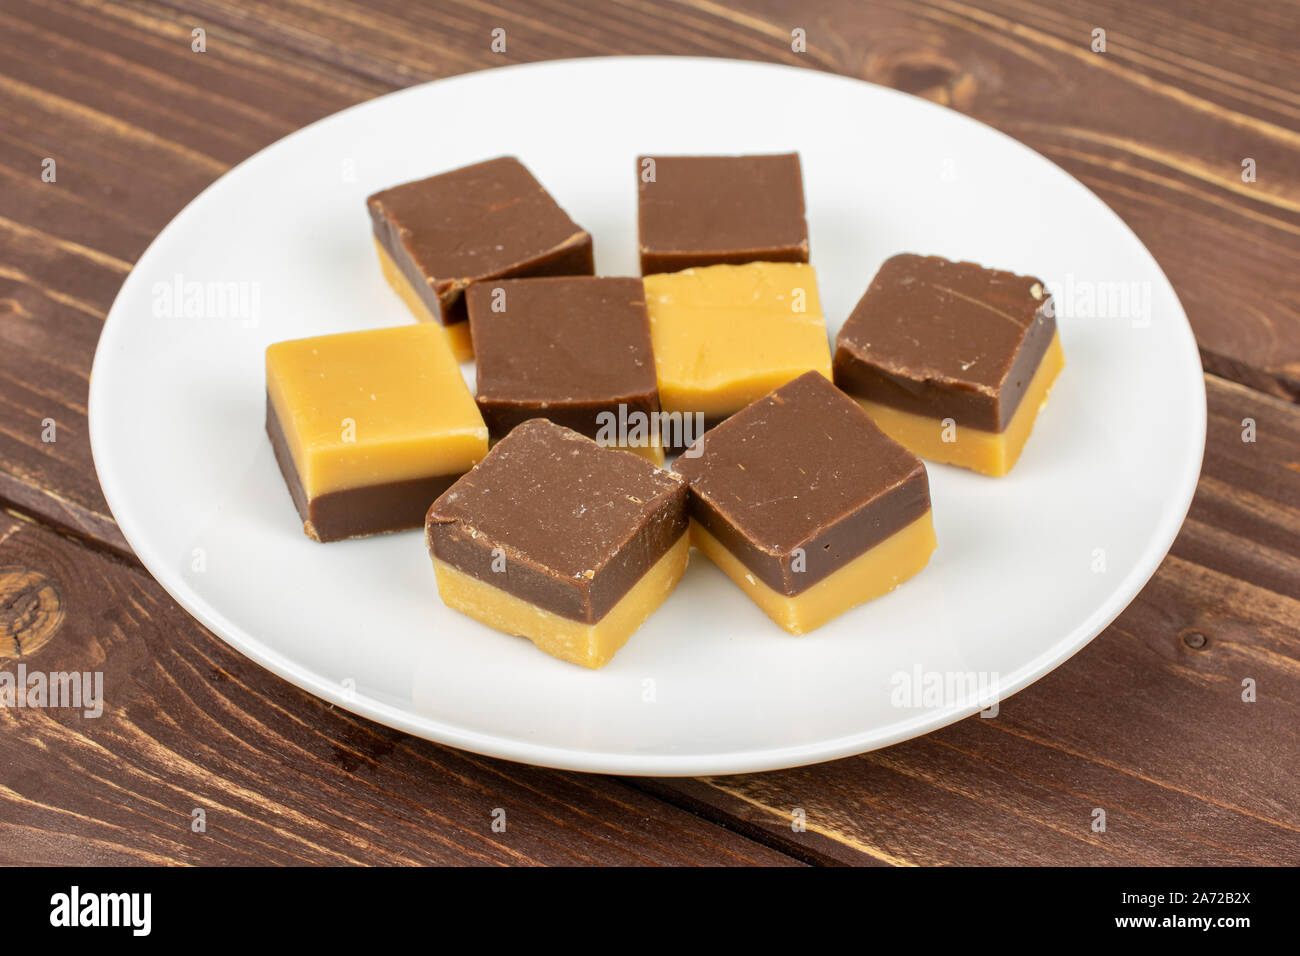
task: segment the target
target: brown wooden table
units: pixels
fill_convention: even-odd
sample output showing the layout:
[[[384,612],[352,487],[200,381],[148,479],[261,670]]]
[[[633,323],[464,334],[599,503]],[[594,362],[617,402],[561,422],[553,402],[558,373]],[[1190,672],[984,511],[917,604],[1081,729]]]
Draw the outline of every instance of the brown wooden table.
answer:
[[[1121,3],[1117,0],[792,2],[472,0],[420,5],[394,0],[202,0],[175,4],[160,0],[0,0],[0,594],[0,667],[103,670],[110,708],[99,720],[65,710],[0,710],[0,863],[1084,863],[1300,863],[1300,286],[1300,7],[1286,0]],[[136,561],[103,502],[92,464],[85,421],[88,372],[102,321],[124,277],[150,240],[191,197],[244,157],[317,118],[401,86],[513,61],[644,52],[772,60],[864,78],[935,100],[1008,132],[1080,177],[1134,228],[1168,273],[1194,325],[1206,371],[1210,424],[1203,475],[1186,524],[1161,570],[1117,622],[1063,667],[1003,704],[997,720],[972,719],[881,752],[783,772],[705,779],[624,779],[537,769],[459,752],[407,736],[326,705],[242,658],[182,612]],[[508,53],[490,51],[492,28],[507,29]],[[492,832],[492,810],[507,809],[508,832]],[[793,28],[807,31],[807,52],[791,52]],[[206,30],[206,53],[191,51],[193,29]],[[57,182],[42,181],[44,159],[57,161]],[[1091,50],[1094,28],[1106,30],[1106,52]],[[1257,442],[1241,441],[1245,418],[1256,421]],[[41,441],[46,418],[57,421],[56,442]],[[192,831],[193,810],[205,810],[206,833]],[[1094,808],[1106,810],[1106,832],[1093,831]],[[794,809],[806,812],[806,832],[791,829]],[[1243,159],[1255,159],[1255,181],[1243,181]],[[1256,701],[1242,701],[1245,679],[1254,679]]]

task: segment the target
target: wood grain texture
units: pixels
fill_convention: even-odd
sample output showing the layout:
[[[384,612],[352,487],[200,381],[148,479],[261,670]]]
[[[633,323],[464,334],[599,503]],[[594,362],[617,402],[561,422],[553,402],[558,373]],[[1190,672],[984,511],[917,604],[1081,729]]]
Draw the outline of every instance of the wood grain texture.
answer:
[[[99,720],[58,712],[0,710],[0,862],[806,862],[869,864],[981,862],[1299,862],[1296,745],[1300,604],[1300,384],[1300,59],[1294,46],[1300,8],[1287,0],[1260,3],[984,0],[833,0],[809,6],[787,2],[503,0],[414,4],[397,0],[0,1],[0,505],[0,666],[103,668],[111,711]],[[1141,596],[1104,635],[1059,670],[1004,704],[998,719],[974,719],[873,755],[773,774],[691,781],[624,781],[529,769],[432,746],[330,708],[241,659],[188,618],[142,571],[107,511],[90,462],[85,409],[90,363],[103,319],[129,268],[174,213],[231,165],[306,123],[394,88],[466,71],[555,57],[639,53],[710,55],[776,61],[868,79],[938,101],[1004,130],[1078,175],[1133,227],[1164,268],[1188,311],[1210,376],[1210,431],[1203,480],[1173,553]],[[190,810],[208,808],[208,833],[190,832]],[[506,808],[508,833],[491,833],[489,813]],[[490,51],[492,28],[507,30],[507,53]],[[807,30],[807,53],[790,50],[792,28]],[[207,53],[191,52],[191,30],[206,30]],[[1257,702],[1239,700],[1244,677],[1257,681]],[[1241,442],[1242,418],[1256,420],[1257,442]],[[1096,27],[1108,31],[1104,55],[1089,48]],[[1107,832],[1091,831],[1093,809],[1107,810]],[[1256,182],[1241,181],[1243,158],[1257,160]],[[57,182],[41,181],[44,159],[56,160]],[[796,806],[808,817],[805,833],[790,829]]]
[[[103,716],[87,717],[84,708],[0,708],[0,863],[358,864],[789,864],[791,859],[609,778],[541,770],[446,749],[364,720],[306,695],[235,653],[189,618],[144,571],[109,554],[100,554],[11,513],[0,513],[0,668],[16,674],[19,661],[32,673],[102,672]],[[12,657],[15,634],[42,638]],[[206,832],[192,831],[195,809],[204,810]],[[493,812],[504,810],[505,832],[493,832]]]
[[[1069,662],[1002,704],[996,718],[971,718],[919,739],[863,756],[789,771],[686,782],[640,781],[645,789],[709,817],[738,819],[802,859],[818,862],[917,864],[1300,864],[1300,750],[1295,745],[1300,719],[1300,407],[1207,376],[1210,428],[1203,479],[1173,550],[1141,595],[1106,631]],[[805,811],[807,833],[791,831],[794,809]],[[1256,442],[1242,442],[1243,420],[1254,419]],[[1106,832],[1093,832],[1093,811],[1106,811]],[[1245,679],[1254,681],[1256,701],[1242,700]]]

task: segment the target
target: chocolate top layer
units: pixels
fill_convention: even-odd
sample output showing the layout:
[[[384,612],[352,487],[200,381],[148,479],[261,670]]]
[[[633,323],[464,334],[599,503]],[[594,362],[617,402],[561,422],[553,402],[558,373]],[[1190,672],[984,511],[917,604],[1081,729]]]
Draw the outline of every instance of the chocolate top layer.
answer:
[[[808,261],[808,240],[800,162],[797,153],[777,155],[674,157],[638,157],[640,245],[644,272],[675,271],[693,266],[754,261]],[[654,180],[649,182],[643,172],[645,159],[654,160]]]
[[[886,261],[838,334],[834,364],[835,382],[849,393],[907,411],[996,432],[1006,428],[1056,331],[1050,296],[1040,279],[931,256],[900,254]]]
[[[672,468],[691,482],[691,515],[771,588],[786,594],[796,595],[929,511],[928,475],[920,459],[881,432],[861,408],[816,372],[808,372],[740,411],[704,435],[700,457],[679,457]],[[802,562],[796,562],[796,548],[803,550]]]
[[[675,475],[659,469],[631,452],[602,448],[588,438],[544,419],[532,419],[516,427],[477,465],[437,499],[427,514],[426,528],[431,554],[468,574],[555,613],[588,623],[599,620],[679,538],[686,526],[686,483]]]
[[[413,267],[423,281],[413,282],[417,289],[431,285],[442,299],[476,279],[523,273],[554,258],[564,250],[586,247],[585,260],[545,270],[553,274],[590,273],[590,236],[566,214],[526,167],[514,157],[501,157],[377,192],[367,200],[377,238],[401,266]]]
[[[467,304],[477,363],[477,401],[494,436],[503,435],[521,421],[543,416],[594,438],[598,432],[597,415],[602,411],[617,412],[618,405],[647,414],[658,410],[657,380],[642,281],[636,278],[555,277],[481,282],[467,290]]]
[[[639,278],[551,277],[482,282],[466,292],[478,365],[477,391],[480,397],[507,400],[566,401],[602,400],[654,390],[657,384],[643,284]]]

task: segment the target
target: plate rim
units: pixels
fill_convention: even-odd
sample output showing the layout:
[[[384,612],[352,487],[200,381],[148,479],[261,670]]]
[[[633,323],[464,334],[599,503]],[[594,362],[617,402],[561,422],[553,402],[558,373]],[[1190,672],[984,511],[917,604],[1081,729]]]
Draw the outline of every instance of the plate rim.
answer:
[[[478,754],[555,769],[618,775],[679,776],[718,776],[794,768],[860,754],[922,736],[978,713],[980,705],[947,707],[888,725],[886,733],[874,730],[785,747],[686,755],[615,753],[579,750],[476,731],[432,718],[416,719],[407,711],[377,699],[353,693],[281,654],[233,622],[191,590],[183,575],[157,571],[172,566],[150,551],[146,536],[133,515],[120,515],[113,500],[122,501],[104,429],[102,389],[96,385],[96,372],[113,348],[119,303],[134,286],[142,264],[165,243],[170,232],[216,187],[286,142],[377,101],[416,93],[430,86],[470,82],[481,73],[587,68],[611,62],[677,66],[684,62],[733,69],[792,71],[819,76],[823,82],[866,85],[882,95],[906,99],[913,108],[934,110],[998,136],[1015,149],[1028,152],[1076,184],[1129,235],[1167,289],[1178,312],[1183,350],[1189,352],[1188,374],[1195,363],[1195,401],[1188,439],[1195,451],[1186,464],[1170,500],[1175,504],[1148,538],[1130,570],[1103,601],[1067,635],[998,683],[998,700],[1002,702],[1052,672],[1094,640],[1133,602],[1167,556],[1190,509],[1203,465],[1207,417],[1204,372],[1194,334],[1178,294],[1145,243],[1105,201],[1063,167],[1008,134],[969,115],[922,98],[851,76],[782,63],[712,57],[649,55],[622,55],[567,58],[483,68],[398,89],[360,102],[316,120],[259,149],[208,184],[169,220],[134,262],[105,317],[91,366],[87,405],[88,435],[97,479],[111,514],[139,563],[188,614],[234,650],[298,688],[340,708],[417,737]]]

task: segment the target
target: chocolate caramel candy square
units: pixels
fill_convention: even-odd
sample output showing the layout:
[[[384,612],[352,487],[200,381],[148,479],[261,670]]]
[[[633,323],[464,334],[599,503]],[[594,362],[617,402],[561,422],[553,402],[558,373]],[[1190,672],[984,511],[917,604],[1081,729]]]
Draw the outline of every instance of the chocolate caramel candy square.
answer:
[[[378,192],[367,200],[380,262],[386,279],[417,318],[444,328],[459,361],[473,355],[463,295],[471,282],[496,278],[550,275],[591,275],[594,270],[592,237],[572,220],[518,159],[505,156]]]
[[[693,267],[759,261],[782,262],[808,262],[809,250],[800,162],[797,153],[778,155],[720,156],[643,156],[638,158],[638,229],[642,274],[674,272]]]
[[[488,432],[441,330],[428,324],[313,337],[277,343],[266,349],[267,429],[278,462],[308,537],[325,541],[420,527],[430,502],[487,454]]]
[[[706,433],[689,455],[679,457],[672,468],[690,482],[691,542],[725,572],[767,615],[792,634],[805,634],[855,606],[890,591],[925,567],[935,547],[927,473],[921,460],[879,430],[863,410],[822,376],[811,371],[779,388]]]
[[[498,440],[523,421],[542,417],[604,443],[627,448],[662,466],[665,459],[657,425],[659,406],[654,357],[642,281],[638,278],[550,277],[478,282],[467,289],[466,298],[477,363],[477,401],[493,440]]]
[[[427,512],[426,534],[441,599],[451,607],[505,633],[527,637],[548,654],[591,668],[603,667],[676,586],[686,566],[689,551],[685,481],[630,452],[604,448],[583,435],[541,418],[522,422],[492,448],[487,457],[441,495]]]
[[[810,369],[831,378],[831,354],[813,266],[800,262],[756,262],[739,265],[718,265],[646,276],[644,280],[661,404],[666,413],[701,414],[709,427]]]
[[[1014,466],[1065,360],[1049,295],[1039,279],[936,257],[902,254],[886,261],[838,334],[834,359],[834,382],[859,402],[885,432],[926,459],[963,466],[988,475],[1003,476]]]

